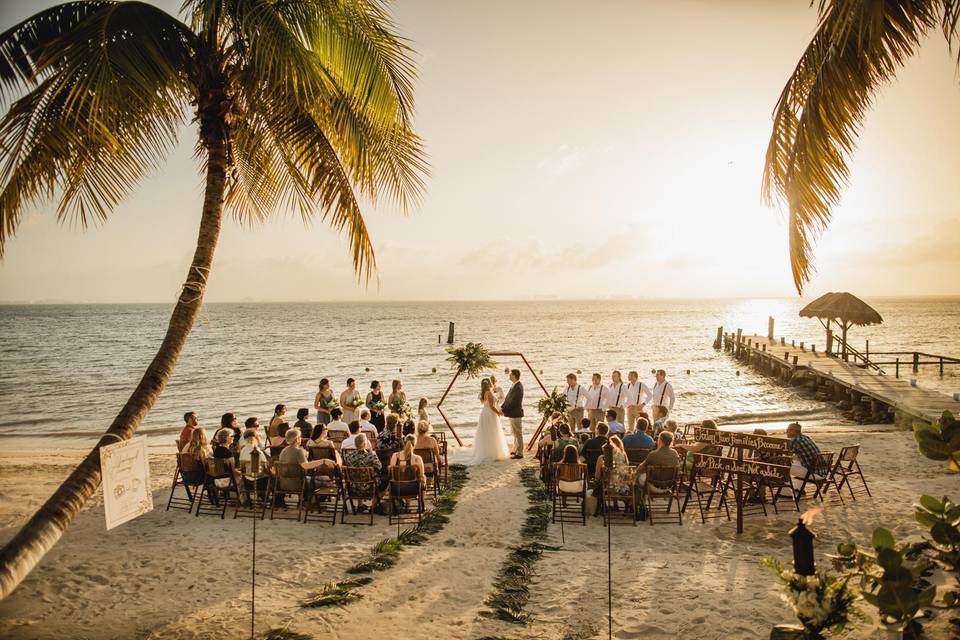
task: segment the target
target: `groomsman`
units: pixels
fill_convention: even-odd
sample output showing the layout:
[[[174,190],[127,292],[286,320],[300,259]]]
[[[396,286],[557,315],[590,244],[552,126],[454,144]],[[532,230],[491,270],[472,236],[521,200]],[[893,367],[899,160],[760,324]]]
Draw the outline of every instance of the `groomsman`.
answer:
[[[602,383],[602,376],[598,373],[592,374],[592,382],[591,386],[587,388],[586,397],[586,406],[587,416],[590,420],[590,425],[591,433],[595,432],[597,423],[604,421],[604,415],[608,402],[608,390]]]
[[[616,419],[618,423],[624,424],[625,408],[627,401],[627,385],[623,384],[621,372],[618,370],[613,370],[611,378],[611,382],[608,388],[608,398],[607,409],[613,409],[616,413]]]
[[[639,376],[637,371],[630,371],[628,374],[628,383],[626,387],[626,428],[628,432],[634,432],[636,421],[646,404],[652,396],[650,389],[644,382],[639,381]]]
[[[578,384],[576,374],[570,373],[566,376],[567,386],[564,392],[569,408],[568,419],[571,430],[575,430],[580,426],[580,421],[584,415],[584,409],[586,402],[586,391],[582,385]]]
[[[656,383],[654,387],[651,391],[651,401],[653,407],[661,406],[667,408],[671,414],[675,403],[675,394],[671,383],[666,380],[666,371],[659,368],[656,372]]]

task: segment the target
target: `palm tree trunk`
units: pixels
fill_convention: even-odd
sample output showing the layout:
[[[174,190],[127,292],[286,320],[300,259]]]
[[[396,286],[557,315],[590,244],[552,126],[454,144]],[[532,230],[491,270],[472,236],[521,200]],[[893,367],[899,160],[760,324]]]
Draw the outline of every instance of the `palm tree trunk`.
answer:
[[[99,447],[131,438],[143,419],[156,402],[168,381],[201,307],[207,279],[220,233],[227,168],[227,146],[222,137],[206,144],[208,155],[205,196],[196,250],[184,286],[173,310],[163,342],[139,383],[104,435],[88,455],[30,520],[0,552],[0,600],[10,594],[56,543],[101,482]]]

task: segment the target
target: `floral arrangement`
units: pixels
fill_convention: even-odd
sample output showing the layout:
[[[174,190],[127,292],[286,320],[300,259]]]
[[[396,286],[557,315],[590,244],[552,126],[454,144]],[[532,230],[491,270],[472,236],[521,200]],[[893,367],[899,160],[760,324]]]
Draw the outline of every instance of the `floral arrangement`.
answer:
[[[464,373],[468,379],[474,378],[480,375],[485,369],[493,368],[498,365],[491,357],[489,351],[480,343],[471,342],[462,347],[450,347],[445,350],[451,355],[447,359],[459,373]]]
[[[549,420],[551,416],[554,412],[558,412],[562,415],[565,415],[569,408],[569,404],[565,394],[559,391],[557,386],[553,390],[549,395],[539,400],[537,407],[538,411],[545,419]]]
[[[371,411],[378,414],[383,412],[386,407],[386,403],[382,401],[375,401],[368,405]]]
[[[793,609],[803,628],[801,636],[804,640],[823,640],[823,630],[838,632],[842,630],[852,616],[856,615],[856,610],[853,605],[857,596],[848,584],[851,576],[835,577],[824,571],[818,571],[813,575],[809,576],[798,574],[786,568],[777,559],[766,559],[761,563],[774,569],[784,586],[782,597]]]
[[[389,408],[391,412],[408,418],[411,414],[412,410],[408,402],[404,399],[400,398],[389,403]]]
[[[354,395],[349,397],[347,401],[347,406],[352,409],[356,409],[363,405],[364,403],[363,399],[358,395]]]
[[[321,397],[319,403],[319,407],[329,412],[335,409],[340,407],[338,400],[332,396],[328,399]]]

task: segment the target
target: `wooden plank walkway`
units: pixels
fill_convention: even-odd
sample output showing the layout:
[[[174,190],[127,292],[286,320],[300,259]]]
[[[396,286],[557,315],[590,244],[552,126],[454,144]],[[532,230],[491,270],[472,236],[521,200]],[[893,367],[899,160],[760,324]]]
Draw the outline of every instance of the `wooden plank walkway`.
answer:
[[[894,377],[891,371],[885,375],[826,354],[821,351],[813,351],[807,346],[795,346],[780,340],[771,340],[766,336],[740,336],[739,354],[741,358],[768,368],[772,367],[778,370],[805,371],[822,380],[828,380],[887,405],[905,414],[928,421],[937,420],[945,409],[960,416],[960,402],[947,394],[919,386],[913,386],[908,379]],[[730,335],[725,348],[736,355],[738,351],[735,336]]]

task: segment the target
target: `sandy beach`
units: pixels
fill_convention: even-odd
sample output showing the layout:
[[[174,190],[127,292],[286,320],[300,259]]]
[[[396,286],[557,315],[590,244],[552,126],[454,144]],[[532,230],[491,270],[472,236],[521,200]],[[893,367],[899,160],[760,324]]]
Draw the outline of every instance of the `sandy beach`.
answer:
[[[257,522],[257,633],[281,626],[319,638],[369,638],[406,628],[420,637],[592,638],[606,636],[606,532],[599,518],[585,526],[566,525],[563,549],[545,554],[537,565],[528,608],[535,623],[522,627],[479,616],[497,571],[511,544],[517,543],[527,501],[518,477],[519,461],[475,467],[447,526],[424,545],[404,550],[396,567],[377,573],[360,600],[344,607],[305,610],[300,603],[328,582],[344,579],[346,567],[363,558],[374,543],[396,531],[381,517],[373,527],[275,521]],[[55,549],[0,608],[0,637],[23,639],[63,638],[222,638],[249,635],[251,520],[192,516],[182,511],[164,511],[174,459],[168,452],[151,453],[155,511],[106,533],[100,500],[92,500]],[[710,521],[704,526],[689,508],[683,526],[641,524],[613,529],[614,636],[618,638],[766,638],[773,623],[792,622],[769,571],[757,563],[768,555],[790,560],[789,531],[796,513],[747,518],[745,534],[737,536],[734,522]],[[815,434],[823,450],[835,450],[844,444],[863,442],[861,462],[875,497],[842,506],[828,505],[814,524],[819,562],[842,540],[867,541],[875,525],[888,525],[899,539],[920,539],[920,528],[913,522],[911,505],[921,493],[950,494],[957,483],[940,465],[917,455],[910,432],[888,426],[868,426]],[[82,451],[43,452],[25,450],[0,453],[0,536],[7,540],[67,473]],[[864,623],[843,634],[847,638],[875,638],[872,626]],[[559,525],[550,526],[551,544],[561,545]]]

